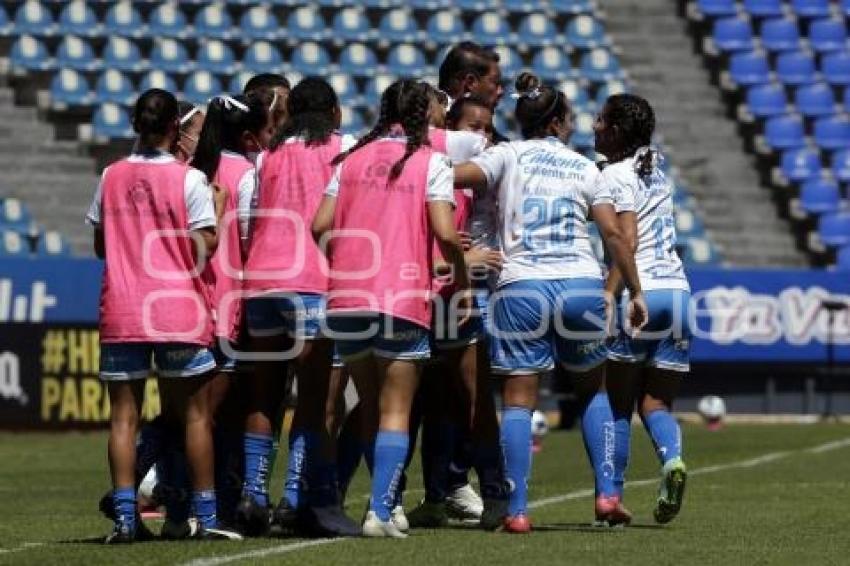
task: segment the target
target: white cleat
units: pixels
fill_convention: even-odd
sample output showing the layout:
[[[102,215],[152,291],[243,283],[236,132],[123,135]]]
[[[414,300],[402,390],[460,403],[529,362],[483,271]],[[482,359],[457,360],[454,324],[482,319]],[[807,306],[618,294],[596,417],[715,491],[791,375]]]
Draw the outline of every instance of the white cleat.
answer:
[[[482,499],[470,485],[467,484],[459,488],[448,493],[445,501],[447,514],[450,518],[465,522],[478,523],[481,519],[484,508]]]
[[[374,512],[370,510],[367,514],[363,524],[362,532],[364,537],[379,538],[392,538],[403,539],[409,536],[400,530],[392,520],[386,521],[381,521]]]
[[[391,520],[393,524],[395,524],[396,528],[403,533],[407,533],[410,529],[409,521],[405,513],[403,506],[399,505],[392,509],[391,516]]]

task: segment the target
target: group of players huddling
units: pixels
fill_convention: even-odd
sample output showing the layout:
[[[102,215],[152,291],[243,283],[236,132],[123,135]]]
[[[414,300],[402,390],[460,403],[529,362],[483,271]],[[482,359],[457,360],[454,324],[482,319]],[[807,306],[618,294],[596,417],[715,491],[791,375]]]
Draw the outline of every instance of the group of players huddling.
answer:
[[[265,535],[405,537],[410,528],[445,526],[451,517],[509,533],[529,533],[527,492],[532,460],[532,421],[540,376],[558,367],[579,398],[581,430],[595,481],[595,518],[598,525],[628,525],[632,518],[622,500],[635,407],[654,443],[662,467],[655,519],[666,524],[680,511],[686,478],[679,427],[669,411],[682,376],[688,371],[688,283],[676,252],[671,187],[650,144],[656,122],[649,102],[629,93],[609,97],[594,125],[599,165],[568,148],[573,116],[567,96],[525,72],[515,79],[516,118],[523,141],[508,141],[492,128],[493,112],[503,93],[498,55],[469,41],[453,47],[440,67],[438,87],[416,80],[398,80],[383,93],[375,127],[358,140],[339,134],[340,108],[334,89],[322,78],[306,78],[293,87],[279,75],[257,75],[240,95],[217,95],[204,109],[180,102],[169,92],[152,88],[139,97],[132,116],[137,140],[131,154],[106,168],[86,219],[95,229],[95,252],[105,260],[100,309],[101,377],[107,384],[112,408],[108,451],[113,488],[101,501],[101,511],[115,523],[107,543],[126,543],[151,537],[136,508],[139,483],[154,465],[159,475],[153,498],[167,510],[161,536],[170,539],[232,539]],[[268,495],[290,375],[296,379],[297,400],[289,432],[282,498],[275,506]],[[346,490],[362,458],[371,474],[371,498],[359,525],[343,512]],[[407,514],[402,504],[406,474],[420,430],[425,499]],[[159,378],[162,413],[153,423],[140,425],[143,385],[153,366]],[[596,257],[590,238],[590,223],[595,221],[609,261]],[[501,417],[490,390],[493,377],[501,387]],[[356,391],[356,406],[344,394],[350,379]],[[469,485],[469,469],[476,472],[480,495]]]

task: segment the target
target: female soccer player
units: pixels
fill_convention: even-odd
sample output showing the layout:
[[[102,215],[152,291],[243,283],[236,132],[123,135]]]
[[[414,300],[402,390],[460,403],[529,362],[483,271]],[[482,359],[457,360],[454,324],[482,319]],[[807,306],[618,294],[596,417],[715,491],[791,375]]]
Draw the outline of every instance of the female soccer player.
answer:
[[[258,159],[260,186],[249,253],[245,268],[245,288],[251,295],[246,304],[249,331],[255,352],[291,352],[298,381],[298,402],[291,428],[289,462],[283,496],[274,513],[274,522],[289,531],[299,518],[308,534],[340,536],[359,535],[359,527],[344,515],[337,499],[335,475],[334,431],[327,430],[325,415],[331,377],[334,346],[323,331],[328,280],[326,261],[310,235],[309,227],[332,173],[332,160],[355,141],[337,134],[341,114],[336,94],[325,80],[308,78],[293,88],[288,100],[290,118],[273,139],[270,149]],[[246,473],[239,520],[257,532],[267,518],[268,493],[266,487],[267,462],[272,449],[273,420],[278,413],[282,381],[281,364],[272,361],[257,361],[245,434]]]
[[[582,428],[596,479],[597,494],[602,497],[614,495],[608,441],[613,434],[613,419],[607,397],[599,391],[604,381],[605,341],[605,309],[602,274],[588,238],[588,223],[591,212],[631,292],[630,313],[636,327],[640,327],[646,314],[635,266],[616,219],[611,196],[595,187],[598,174],[595,164],[565,146],[572,129],[570,107],[565,94],[540,84],[536,76],[524,72],[515,82],[519,97],[516,114],[525,141],[502,143],[469,162],[455,168],[457,184],[499,191],[501,244],[505,259],[492,303],[492,364],[495,373],[504,375],[501,435],[508,480],[512,488],[504,530],[515,533],[530,532],[531,525],[527,515],[527,484],[531,461],[531,416],[536,404],[539,375],[554,368],[555,360],[576,374],[575,385],[582,398]]]
[[[410,407],[419,381],[419,361],[429,358],[428,331],[431,325],[431,249],[433,233],[443,254],[456,273],[461,294],[469,288],[461,244],[453,220],[453,178],[446,157],[431,150],[428,140],[430,86],[406,79],[387,91],[398,93],[394,101],[384,92],[381,115],[375,127],[350,150],[342,154],[312,226],[315,239],[326,246],[330,268],[328,310],[328,325],[357,387],[361,402],[369,407],[365,414],[380,414],[374,444],[374,467],[370,505],[362,528],[365,536],[402,538],[406,536],[391,519],[409,442]],[[462,313],[470,308],[469,294],[463,294],[458,304]]]
[[[649,147],[656,123],[653,109],[645,99],[630,93],[609,97],[595,123],[596,151],[606,156],[609,162],[600,175],[600,187],[612,194],[620,225],[628,244],[634,252],[641,283],[651,315],[641,335],[634,336],[622,325],[609,354],[608,387],[616,420],[616,446],[615,459],[617,486],[620,498],[629,455],[630,424],[636,401],[641,418],[655,446],[662,468],[662,477],[654,515],[657,522],[665,524],[677,516],[682,504],[687,473],[682,457],[681,432],[670,410],[683,376],[689,371],[689,284],[675,248],[676,236],[671,184],[658,166],[659,155]],[[606,290],[616,296],[622,288],[621,271],[614,266],[606,283]]]
[[[178,103],[172,94],[156,88],[143,93],[134,108],[133,125],[139,136],[133,155],[106,168],[86,219],[95,227],[95,253],[105,259],[100,316],[101,358],[101,379],[107,382],[112,407],[109,457],[113,483],[114,527],[106,543],[132,543],[136,533],[136,496],[134,484],[135,440],[142,401],[144,381],[150,371],[151,355],[155,358],[164,398],[184,397],[182,418],[193,490],[191,533],[192,538],[240,538],[234,533],[218,529],[214,483],[212,436],[212,413],[209,402],[211,377],[216,362],[207,346],[212,342],[213,323],[208,310],[206,289],[199,275],[204,261],[217,246],[217,225],[221,218],[224,194],[217,193],[213,205],[213,193],[202,173],[176,161],[169,152],[178,137]]]
[[[194,155],[197,146],[200,133],[204,123],[205,113],[203,109],[188,102],[181,101],[178,103],[179,115],[179,135],[177,140],[173,149],[173,153],[176,159],[184,163],[190,163]]]

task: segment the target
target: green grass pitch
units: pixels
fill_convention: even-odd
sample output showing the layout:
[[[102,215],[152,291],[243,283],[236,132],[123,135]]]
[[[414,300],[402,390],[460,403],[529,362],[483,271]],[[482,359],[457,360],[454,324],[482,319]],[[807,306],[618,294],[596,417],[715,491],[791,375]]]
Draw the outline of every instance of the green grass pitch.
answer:
[[[636,426],[626,503],[635,512],[636,524],[626,529],[607,530],[591,528],[592,498],[582,491],[590,487],[590,475],[579,435],[574,432],[550,432],[534,462],[531,500],[541,503],[530,512],[536,529],[530,536],[512,536],[457,527],[438,531],[415,531],[408,540],[337,540],[311,545],[297,539],[258,539],[241,542],[179,543],[154,542],[122,547],[106,547],[93,542],[105,535],[111,525],[97,513],[97,501],[108,485],[105,434],[0,434],[0,564],[189,564],[200,566],[237,563],[324,564],[401,564],[405,566],[453,564],[621,564],[625,565],[704,564],[850,564],[850,522],[847,511],[850,501],[850,426],[834,424],[729,426],[716,433],[696,427],[684,427],[686,459],[692,473],[682,514],[672,524],[659,528],[650,519],[656,486],[657,465],[644,431]],[[358,519],[366,503],[367,479],[362,469],[350,491],[348,512]],[[405,500],[410,510],[421,495],[418,461],[410,472],[412,487]],[[280,488],[282,469],[278,465],[275,476],[276,495]]]

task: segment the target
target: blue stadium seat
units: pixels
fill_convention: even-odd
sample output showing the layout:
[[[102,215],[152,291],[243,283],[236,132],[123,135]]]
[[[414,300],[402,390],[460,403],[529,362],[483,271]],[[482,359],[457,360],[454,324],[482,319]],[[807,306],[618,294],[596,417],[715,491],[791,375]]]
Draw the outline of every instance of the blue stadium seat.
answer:
[[[292,51],[290,64],[291,68],[305,75],[325,75],[330,64],[330,57],[327,51],[320,45],[314,42],[303,42]]]
[[[836,268],[841,271],[850,271],[850,246],[843,246],[838,249],[836,256]]]
[[[312,7],[304,6],[294,11],[289,15],[286,28],[287,34],[287,38],[298,41],[312,40],[313,41],[321,41],[325,38],[327,26],[320,12]]]
[[[564,93],[573,107],[580,108],[586,107],[589,103],[590,99],[588,92],[580,83],[577,79],[568,79],[560,82],[557,86],[558,90]]]
[[[520,14],[534,11],[539,8],[538,2],[532,2],[528,0],[501,0],[502,9],[510,13],[518,13]]]
[[[766,57],[763,53],[755,51],[747,51],[732,55],[730,59],[729,70],[729,76],[737,85],[746,87],[758,84],[763,84],[770,81],[770,68]]]
[[[590,15],[580,15],[571,19],[564,30],[566,43],[576,48],[583,49],[590,49],[606,45],[607,44],[604,27],[600,22]]]
[[[805,19],[827,17],[830,15],[830,4],[829,0],[791,0],[791,9],[797,16]]]
[[[336,14],[333,21],[333,33],[334,39],[346,42],[366,42],[370,37],[370,23],[363,9],[358,7],[347,7]]]
[[[251,44],[244,54],[242,60],[242,64],[245,69],[256,73],[269,72],[278,73],[283,65],[283,59],[279,50],[271,43],[267,41],[258,41]]]
[[[846,22],[842,19],[826,18],[824,19],[814,20],[810,23],[809,30],[809,41],[812,48],[818,52],[828,52],[848,49]]]
[[[36,254],[47,257],[67,257],[71,255],[71,249],[69,244],[59,232],[55,231],[46,231],[40,235],[36,249]]]
[[[9,198],[0,198],[0,224],[11,227],[17,230],[21,230],[25,228],[30,224],[32,219],[28,210],[24,204],[17,198],[7,197]]]
[[[386,65],[385,65],[387,72],[406,77],[420,77],[428,74],[426,60],[422,51],[415,46],[410,44],[401,44],[391,49],[388,55]]]
[[[172,39],[159,39],[154,42],[154,46],[150,55],[150,64],[151,68],[162,70],[171,73],[189,73],[194,67],[194,63],[190,58],[184,45],[179,41]]]
[[[183,90],[183,98],[187,101],[196,105],[205,105],[211,98],[220,94],[223,92],[222,86],[217,77],[210,72],[205,70],[200,70],[192,73],[186,79]]]
[[[326,78],[335,91],[339,99],[341,105],[353,107],[360,103],[360,93],[356,83],[350,75],[343,73],[333,73]]]
[[[5,257],[19,257],[28,255],[29,251],[26,242],[19,232],[11,230],[3,230],[0,234],[0,256]]]
[[[480,0],[456,0],[455,7],[460,10],[466,12],[480,12],[488,8],[487,2]]]
[[[96,37],[102,33],[101,26],[93,9],[86,4],[85,0],[74,0],[67,4],[60,14],[58,25],[58,33],[65,35],[77,35],[87,37]]]
[[[524,66],[523,58],[518,54],[516,50],[509,46],[503,45],[492,47],[492,50],[498,54],[500,59],[499,66],[503,77],[507,77],[510,81],[519,74]],[[437,60],[441,62],[442,58]]]
[[[42,42],[34,37],[29,35],[22,35],[13,44],[10,53],[10,62],[12,67],[21,70],[36,70],[40,71],[49,70],[55,68],[55,62],[50,56],[46,48]]]
[[[138,47],[134,42],[122,37],[114,36],[109,38],[106,46],[103,52],[102,58],[105,66],[127,72],[137,72],[145,68],[146,66]]]
[[[196,14],[194,21],[194,34],[199,37],[204,37],[222,39],[230,39],[233,34],[233,23],[229,14],[224,5],[217,3],[210,3]]]
[[[801,183],[819,177],[821,174],[822,165],[819,151],[815,149],[805,148],[800,149],[791,149],[783,152],[782,154],[780,167],[783,174],[787,180],[793,183]]]
[[[532,47],[541,47],[554,44],[558,42],[558,32],[552,20],[543,13],[532,13],[525,17],[520,23],[517,30],[517,40],[523,44]]]
[[[840,207],[841,199],[840,189],[837,183],[828,179],[818,178],[803,183],[800,189],[800,193],[799,200],[801,209],[811,215],[817,215],[838,212]]]
[[[117,3],[110,8],[106,15],[104,23],[104,30],[106,34],[127,37],[139,38],[145,36],[147,32],[147,27],[140,14],[133,6],[132,2],[128,0],[124,0]]]
[[[831,156],[831,171],[836,180],[844,184],[850,184],[850,149],[835,151]]]
[[[439,10],[451,7],[457,7],[449,0],[412,0],[408,2],[409,6],[414,9],[432,11]]]
[[[479,15],[474,21],[470,30],[472,40],[482,45],[489,46],[511,43],[512,32],[507,21],[495,12],[486,12]]]
[[[186,16],[176,3],[165,2],[156,8],[149,16],[148,25],[149,32],[152,37],[171,37],[184,38],[188,36],[189,32],[189,28]]]
[[[805,118],[817,118],[831,115],[836,113],[837,109],[837,105],[834,93],[831,87],[824,83],[816,83],[811,85],[803,86],[797,88],[795,94],[795,104],[798,110]]]
[[[736,17],[719,19],[714,22],[712,35],[714,43],[718,50],[725,52],[735,52],[753,49],[753,31],[750,23],[747,19]]]
[[[58,48],[56,58],[58,67],[69,68],[82,71],[94,71],[101,68],[101,60],[97,58],[91,45],[84,40],[76,36],[70,35],[64,37]]]
[[[591,0],[551,0],[549,2],[551,9],[560,14],[578,14],[593,13],[595,8]]]
[[[51,104],[54,109],[61,109],[68,106],[86,106],[92,104],[92,98],[89,85],[85,77],[75,70],[70,68],[63,68],[55,75],[51,81],[50,88],[50,94]]]
[[[805,137],[803,121],[799,115],[786,115],[770,118],[765,122],[764,131],[765,143],[774,150],[783,150],[803,147],[805,144]]]
[[[247,39],[254,40],[267,40],[271,41],[277,39],[280,33],[280,24],[274,13],[265,6],[259,4],[244,12],[240,20],[238,32]]]
[[[750,113],[756,118],[763,119],[783,115],[787,112],[788,101],[783,87],[775,84],[753,86],[746,92],[746,106]]]
[[[800,49],[800,37],[796,20],[785,18],[777,18],[764,21],[761,28],[761,41],[764,48],[771,52],[794,51]]]
[[[738,9],[735,0],[697,0],[697,8],[702,15],[713,19],[716,18],[728,17],[737,15]]]
[[[359,112],[349,107],[343,106],[341,109],[341,119],[340,130],[345,134],[359,135],[365,129],[365,121]]]
[[[14,30],[13,26],[11,22],[5,9],[0,5],[0,36],[8,36],[12,34]]]
[[[450,10],[444,10],[431,15],[426,26],[426,33],[428,40],[441,44],[449,44],[454,42],[463,37],[466,32],[463,21],[457,12]]]
[[[569,143],[580,150],[593,149],[595,136],[594,137],[593,125],[595,120],[594,115],[588,112],[579,112],[575,114],[574,126],[575,128]]]
[[[850,245],[850,212],[838,212],[840,213],[826,214],[821,216],[818,224],[818,230],[821,240],[826,246],[837,247]]]
[[[584,54],[581,58],[580,74],[588,80],[595,82],[606,82],[610,80],[618,79],[622,78],[622,71],[618,59],[607,50],[602,48],[598,48]]]
[[[118,70],[114,69],[108,69],[100,75],[95,86],[95,102],[100,103],[109,102],[129,106],[134,103],[135,95],[135,87],[128,77]]]
[[[27,0],[17,9],[14,19],[15,33],[39,36],[51,35],[56,32],[56,26],[52,15],[48,9],[37,0]]]
[[[704,236],[705,230],[703,224],[697,215],[691,210],[686,207],[681,207],[676,210],[675,218],[677,237],[681,238],[700,237]]]
[[[163,71],[158,69],[155,69],[150,71],[142,77],[139,87],[140,92],[153,88],[157,88],[175,93],[178,91],[177,84],[174,77]]]
[[[850,148],[850,117],[843,115],[837,115],[816,120],[814,127],[814,137],[815,143],[823,149],[830,151],[841,149]]]
[[[570,58],[561,48],[551,46],[540,49],[533,58],[532,63],[532,69],[543,81],[558,81],[566,79],[573,75]]]
[[[105,103],[98,107],[94,114],[92,122],[92,129],[95,137],[102,140],[115,139],[131,139],[134,135],[127,111],[120,106],[112,103]]]
[[[617,80],[605,82],[598,90],[596,96],[596,103],[600,110],[610,96],[627,92],[628,88],[624,82]]]
[[[493,118],[493,127],[495,131],[510,139],[515,139],[514,128],[512,128],[508,119],[502,112],[497,111]]]
[[[769,18],[782,16],[784,13],[783,3],[779,0],[744,0],[743,5],[744,11],[751,16],[758,18]]]
[[[240,93],[244,91],[244,88],[247,83],[256,73],[247,70],[243,70],[233,75],[228,83],[227,90],[228,93]]]
[[[380,73],[366,83],[363,93],[363,99],[364,103],[367,107],[376,108],[383,93],[397,78],[395,75]]]
[[[776,74],[778,79],[784,84],[788,86],[793,86],[804,85],[813,83],[817,80],[815,60],[812,54],[807,51],[790,51],[779,54],[777,58],[776,63]]]
[[[370,77],[375,73],[378,62],[376,55],[370,48],[363,44],[357,43],[353,43],[348,45],[340,54],[338,63],[340,71],[356,76]]]
[[[412,43],[418,41],[419,37],[419,30],[412,11],[405,9],[395,9],[386,13],[382,18],[379,25],[378,36],[382,41],[387,41],[391,43]]]
[[[235,69],[235,57],[230,47],[222,41],[214,39],[204,41],[200,45],[196,57],[196,64],[198,69],[203,70],[207,70],[213,73],[231,75]]]
[[[850,51],[845,50],[826,54],[822,57],[821,64],[821,71],[825,80],[830,84],[834,86],[846,87],[850,86]]]

